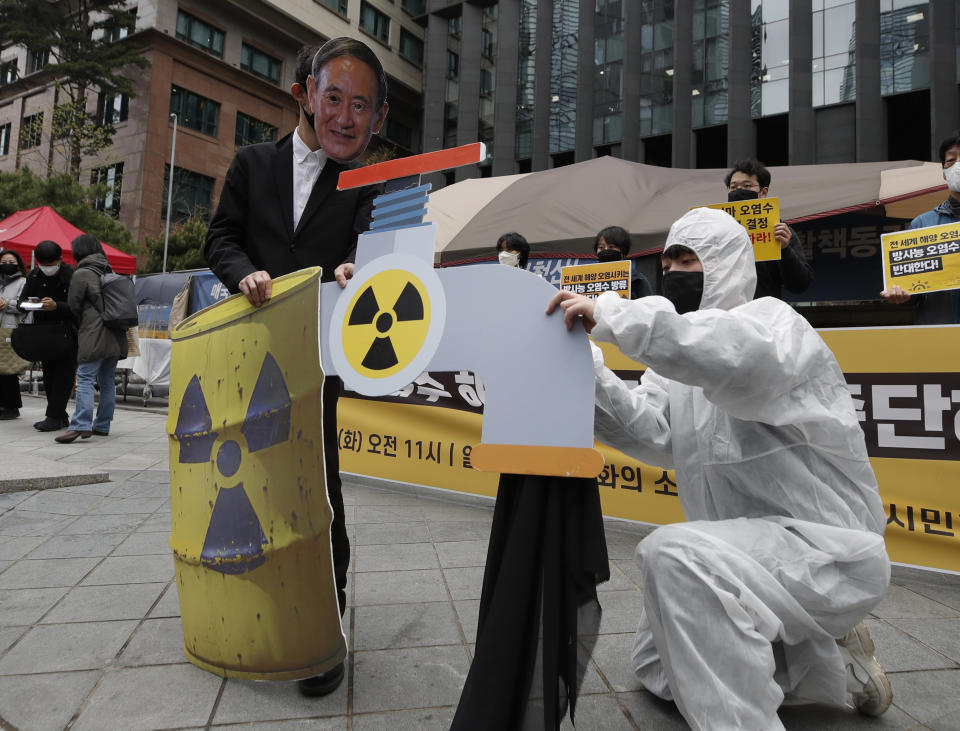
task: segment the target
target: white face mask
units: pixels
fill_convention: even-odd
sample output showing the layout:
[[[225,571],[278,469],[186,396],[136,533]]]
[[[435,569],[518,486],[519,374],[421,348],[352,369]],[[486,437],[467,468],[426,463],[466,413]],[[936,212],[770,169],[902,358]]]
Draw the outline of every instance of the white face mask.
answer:
[[[519,267],[519,259],[516,253],[508,251],[500,251],[498,257],[499,263],[505,265],[515,267]]]
[[[54,276],[58,272],[60,265],[58,264],[48,266],[38,265],[38,266],[42,273],[46,276]]]
[[[944,176],[946,180],[948,188],[953,192],[960,193],[960,160],[944,171]]]

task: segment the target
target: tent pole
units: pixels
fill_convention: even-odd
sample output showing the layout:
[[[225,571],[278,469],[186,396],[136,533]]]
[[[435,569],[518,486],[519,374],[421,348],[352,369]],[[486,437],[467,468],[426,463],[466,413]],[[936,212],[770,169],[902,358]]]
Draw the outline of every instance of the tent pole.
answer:
[[[173,193],[174,165],[178,118],[176,112],[169,115],[173,122],[173,131],[168,185],[167,206],[162,271],[164,274],[166,271],[171,212],[173,205]]]

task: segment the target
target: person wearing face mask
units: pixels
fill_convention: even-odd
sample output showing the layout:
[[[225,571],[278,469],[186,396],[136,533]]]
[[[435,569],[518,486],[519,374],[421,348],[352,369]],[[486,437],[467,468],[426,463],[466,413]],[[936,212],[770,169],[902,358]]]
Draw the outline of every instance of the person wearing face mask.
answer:
[[[805,256],[799,239],[787,224],[779,221],[775,227],[774,235],[781,248],[781,258],[777,261],[756,262],[757,286],[754,298],[769,296],[781,298],[783,287],[795,294],[803,293],[810,285],[813,279],[813,271]],[[761,163],[750,158],[736,162],[724,181],[728,191],[728,202],[734,202],[767,198],[771,179],[770,171]]]
[[[70,422],[66,408],[74,383],[77,366],[76,337],[76,320],[67,303],[67,297],[71,280],[75,271],[73,267],[63,262],[61,245],[49,240],[38,243],[34,250],[34,256],[38,266],[28,274],[21,296],[21,302],[29,298],[37,298],[43,307],[32,314],[34,324],[57,323],[62,327],[69,329],[72,335],[73,347],[70,351],[57,357],[41,360],[45,396],[47,401],[45,418],[32,426],[40,431],[55,431],[66,428]]]
[[[530,251],[530,247],[526,239],[520,234],[516,232],[511,232],[503,234],[499,237],[496,245],[496,249],[499,263],[508,266],[516,267],[522,269],[526,269]]]
[[[634,670],[644,686],[659,697],[673,701],[693,729],[783,729],[776,711],[783,701],[852,705],[865,715],[880,716],[890,704],[893,694],[862,620],[884,596],[891,572],[883,538],[887,520],[852,399],[835,357],[816,331],[788,305],[774,298],[753,299],[757,274],[750,237],[735,219],[719,209],[696,208],[672,224],[662,255],[664,295],[629,302],[607,292],[595,300],[561,291],[548,303],[547,314],[561,307],[568,330],[582,324],[595,341],[613,343],[622,353],[648,366],[638,386],[630,387],[604,366],[602,350],[593,345],[596,388],[595,431],[597,439],[645,463],[674,470],[686,522],[659,527],[639,544],[635,554],[642,571],[643,605],[632,657]]]
[[[960,222],[960,131],[942,141],[939,147],[939,157],[949,192],[947,199],[937,207],[914,218],[907,229],[916,229]],[[917,295],[917,307],[914,324],[939,324],[960,322],[960,290],[948,291]],[[896,284],[880,293],[883,300],[892,304],[900,304],[910,300],[911,295]]]
[[[337,281],[342,288],[353,275],[357,236],[369,228],[376,186],[336,190],[341,171],[356,168],[372,137],[380,131],[389,109],[387,77],[376,54],[362,41],[340,37],[323,44],[306,64],[310,49],[300,50],[297,81],[290,90],[300,109],[298,128],[280,140],[241,147],[226,174],[220,200],[210,224],[204,249],[206,262],[231,293],[241,292],[254,307],[271,299],[273,278],[310,266],[322,266],[322,282]],[[336,411],[341,379],[327,376],[323,386],[324,447],[326,486],[333,512],[331,529],[334,570],[341,615],[346,609],[346,587],[350,553],[339,471]],[[299,682],[301,694],[314,698],[333,692],[344,679],[343,664],[331,671]]]
[[[0,253],[0,327],[13,328],[19,324],[25,314],[17,307],[25,282],[25,269],[22,259],[15,251],[8,250]],[[2,374],[0,378],[0,420],[11,420],[19,417],[19,410],[22,406],[18,374]]]
[[[630,250],[631,242],[628,232],[620,226],[609,226],[598,232],[595,238],[594,250],[599,262],[619,261],[627,258]],[[646,277],[641,272],[635,272],[631,279],[631,299],[636,299],[654,294],[653,289]]]

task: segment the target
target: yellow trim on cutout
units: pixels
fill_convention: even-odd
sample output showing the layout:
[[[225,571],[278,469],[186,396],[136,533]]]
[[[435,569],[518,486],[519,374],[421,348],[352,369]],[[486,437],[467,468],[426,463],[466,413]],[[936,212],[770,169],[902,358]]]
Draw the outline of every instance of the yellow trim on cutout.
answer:
[[[604,462],[603,456],[598,450],[590,448],[574,448],[495,444],[480,444],[473,447],[470,457],[473,468],[480,471],[519,474],[559,476],[564,477],[595,477],[603,470]]]

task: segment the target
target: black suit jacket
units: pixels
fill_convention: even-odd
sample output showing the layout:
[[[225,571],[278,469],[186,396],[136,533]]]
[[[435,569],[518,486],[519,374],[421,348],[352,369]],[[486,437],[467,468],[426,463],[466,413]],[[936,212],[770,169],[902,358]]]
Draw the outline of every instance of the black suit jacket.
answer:
[[[314,186],[296,231],[293,227],[293,147],[291,134],[278,141],[253,145],[239,149],[227,173],[219,203],[209,228],[204,249],[205,259],[216,276],[235,294],[239,289],[239,282],[254,271],[265,270],[274,278],[310,266],[323,267],[322,281],[332,281],[335,267],[354,259],[358,234],[367,230],[371,219],[373,200],[378,191],[374,186],[336,191],[338,174],[349,168],[328,159]]]

